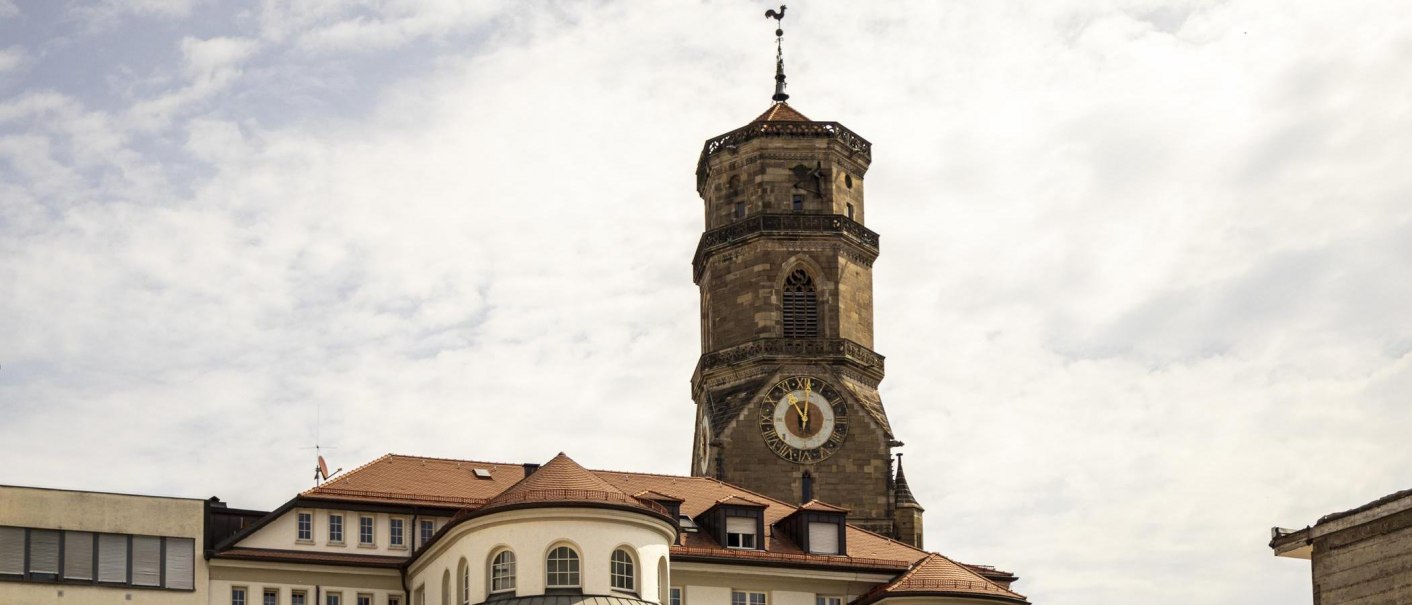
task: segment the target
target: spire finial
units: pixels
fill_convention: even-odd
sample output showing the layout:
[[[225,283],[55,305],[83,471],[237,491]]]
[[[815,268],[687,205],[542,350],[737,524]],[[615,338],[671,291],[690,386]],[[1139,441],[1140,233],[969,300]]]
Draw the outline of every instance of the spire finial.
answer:
[[[781,5],[778,12],[774,10],[767,10],[765,14],[766,18],[774,18],[777,22],[777,28],[775,32],[777,39],[777,62],[775,79],[776,81],[775,92],[772,98],[777,103],[786,101],[790,95],[785,93],[786,86],[782,55],[782,38],[783,34],[782,25],[782,20],[785,14],[786,9],[786,5]]]

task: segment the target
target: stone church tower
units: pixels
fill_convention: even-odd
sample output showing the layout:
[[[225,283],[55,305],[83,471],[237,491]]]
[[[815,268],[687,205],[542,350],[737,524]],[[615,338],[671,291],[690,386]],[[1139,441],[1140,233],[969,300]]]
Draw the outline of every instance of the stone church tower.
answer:
[[[781,59],[773,105],[749,124],[706,141],[697,166],[697,190],[705,205],[705,229],[693,258],[694,280],[700,289],[702,354],[692,378],[692,394],[698,410],[692,471],[697,475],[713,476],[790,503],[815,499],[849,508],[849,522],[921,546],[921,510],[900,474],[893,479],[892,448],[902,444],[896,441],[877,389],[884,375],[883,357],[873,351],[872,266],[879,253],[879,235],[865,227],[864,182],[871,159],[871,144],[839,123],[810,120],[787,103]]]

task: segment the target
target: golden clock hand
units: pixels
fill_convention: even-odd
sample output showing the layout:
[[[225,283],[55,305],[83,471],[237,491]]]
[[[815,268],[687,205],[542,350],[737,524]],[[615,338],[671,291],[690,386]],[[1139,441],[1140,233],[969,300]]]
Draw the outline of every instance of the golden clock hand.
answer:
[[[793,396],[792,392],[788,392],[786,395],[791,405],[800,417],[802,425],[807,419],[807,409],[801,407],[799,400]]]
[[[812,381],[807,379],[804,382],[806,392],[804,402],[804,409],[802,412],[802,425],[807,427],[808,423],[808,414],[809,404],[811,400],[811,395]]]

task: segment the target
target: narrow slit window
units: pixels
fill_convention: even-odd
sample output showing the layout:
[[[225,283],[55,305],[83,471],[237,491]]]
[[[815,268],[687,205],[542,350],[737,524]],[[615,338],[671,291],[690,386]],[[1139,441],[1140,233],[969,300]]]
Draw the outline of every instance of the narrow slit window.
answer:
[[[782,299],[782,335],[786,338],[819,338],[818,298],[812,278],[802,269],[797,269],[790,274],[785,281]]]
[[[801,194],[794,194],[792,197],[792,210],[797,212],[804,210],[804,196]]]

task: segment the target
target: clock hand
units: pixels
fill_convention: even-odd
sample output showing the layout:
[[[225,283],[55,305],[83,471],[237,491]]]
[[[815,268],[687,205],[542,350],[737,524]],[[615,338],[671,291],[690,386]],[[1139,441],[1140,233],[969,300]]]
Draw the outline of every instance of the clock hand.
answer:
[[[807,409],[801,406],[799,401],[793,396],[792,392],[786,394],[786,395],[791,405],[799,416],[802,424],[807,421]]]

